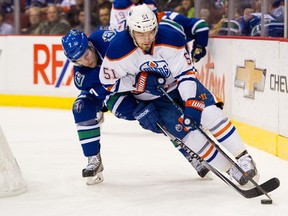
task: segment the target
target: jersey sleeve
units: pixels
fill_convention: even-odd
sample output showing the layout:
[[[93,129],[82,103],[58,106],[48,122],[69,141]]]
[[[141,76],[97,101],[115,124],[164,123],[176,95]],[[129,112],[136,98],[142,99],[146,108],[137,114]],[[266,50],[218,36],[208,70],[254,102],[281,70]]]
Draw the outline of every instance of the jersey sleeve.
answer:
[[[185,34],[188,42],[189,41],[194,40],[194,44],[195,43],[200,46],[205,47],[207,46],[209,37],[209,29],[208,24],[205,20],[197,18],[189,18],[181,14],[174,12],[165,12],[165,15],[161,21],[160,24],[166,24],[170,21],[174,21],[175,22],[181,26],[180,28]],[[174,25],[172,24],[171,24],[169,25]]]
[[[192,98],[196,96],[197,86],[195,80],[196,78],[195,73],[196,69],[194,67],[191,59],[185,47],[181,47],[181,48],[170,50],[168,50],[164,53],[168,53],[166,57],[165,58],[168,64],[171,71],[173,77],[177,80],[179,93],[180,93],[182,100],[185,101],[190,98]]]
[[[159,26],[158,36],[156,42],[155,52],[160,54],[158,56],[165,60],[170,71],[170,73],[174,80],[176,79],[179,88],[179,92],[181,96],[184,101],[190,98],[195,97],[196,93],[195,82],[195,69],[193,63],[187,50],[185,45],[186,45],[185,37],[177,31],[175,31],[173,27],[167,26]],[[169,83],[169,80],[166,80],[166,83]]]
[[[127,59],[123,60],[112,60],[108,58],[106,56],[103,61],[100,72],[99,77],[100,80],[105,89],[106,89],[110,92],[122,92],[131,91],[135,89],[133,86],[135,83],[135,76],[129,73],[127,65],[129,64],[129,60]],[[131,67],[130,70],[132,71]]]

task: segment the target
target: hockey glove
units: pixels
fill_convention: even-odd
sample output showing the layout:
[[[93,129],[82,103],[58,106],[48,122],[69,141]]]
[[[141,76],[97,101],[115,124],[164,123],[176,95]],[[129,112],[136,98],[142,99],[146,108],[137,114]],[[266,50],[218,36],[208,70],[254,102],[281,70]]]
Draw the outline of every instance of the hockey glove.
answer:
[[[197,129],[194,127],[198,127],[200,124],[201,120],[201,116],[202,112],[205,107],[205,105],[203,101],[200,101],[194,98],[191,98],[186,101],[185,106],[184,114],[181,120],[181,117],[179,120],[188,130],[191,129]]]
[[[166,81],[163,77],[156,75],[152,73],[142,72],[138,73],[135,80],[135,84],[134,86],[137,93],[141,93],[146,92],[155,95],[159,96],[163,94],[162,93],[159,89],[160,86],[164,86]]]
[[[142,102],[143,103],[140,103],[133,113],[133,117],[134,116],[136,120],[138,120],[143,129],[149,130],[155,133],[161,133],[161,131],[157,124],[159,121],[159,115],[153,103],[151,103],[147,105],[146,104]]]
[[[206,55],[206,48],[198,45],[197,45],[198,44],[194,45],[192,50],[191,53],[192,59],[194,62],[198,62],[200,59]]]

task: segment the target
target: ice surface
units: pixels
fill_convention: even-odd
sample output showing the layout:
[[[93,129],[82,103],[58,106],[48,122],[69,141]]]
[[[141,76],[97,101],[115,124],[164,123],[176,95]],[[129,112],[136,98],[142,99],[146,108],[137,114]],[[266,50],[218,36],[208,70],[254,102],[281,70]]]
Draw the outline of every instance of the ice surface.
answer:
[[[281,182],[280,187],[270,194],[274,202],[274,205],[261,205],[260,200],[266,198],[265,196],[249,199],[244,198],[216,177],[211,174],[212,179],[200,179],[192,167],[174,147],[166,137],[142,130],[137,123],[117,119],[110,114],[105,115],[102,136],[102,156],[104,164],[104,182],[98,185],[87,186],[81,176],[81,171],[86,165],[87,161],[82,155],[82,150],[79,143],[71,111],[64,110],[0,107],[0,124],[7,138],[10,147],[19,164],[24,178],[28,186],[28,191],[22,195],[0,199],[0,216],[7,216],[110,216],[184,216],[203,215],[226,216],[283,216],[288,214],[288,162],[251,147],[247,147],[257,163],[260,174],[260,184],[272,177],[278,177]]]

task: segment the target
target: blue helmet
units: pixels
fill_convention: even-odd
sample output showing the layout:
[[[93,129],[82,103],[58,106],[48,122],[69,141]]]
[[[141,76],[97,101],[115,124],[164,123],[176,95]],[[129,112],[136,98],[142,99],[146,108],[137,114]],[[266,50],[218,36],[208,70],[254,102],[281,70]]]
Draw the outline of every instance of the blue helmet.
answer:
[[[86,50],[88,46],[88,39],[86,35],[82,32],[78,30],[74,29],[71,29],[62,39],[62,44],[64,51],[65,56],[70,60],[70,61],[75,62],[83,55]]]

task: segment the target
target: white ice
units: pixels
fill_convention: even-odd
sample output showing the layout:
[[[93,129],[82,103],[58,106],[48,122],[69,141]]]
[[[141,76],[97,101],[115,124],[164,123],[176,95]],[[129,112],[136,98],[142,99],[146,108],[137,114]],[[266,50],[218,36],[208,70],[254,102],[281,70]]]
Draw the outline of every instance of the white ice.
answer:
[[[264,152],[247,146],[256,161],[261,176],[259,184],[273,177],[278,177],[281,182],[280,187],[269,194],[273,200],[273,205],[261,205],[259,200],[267,198],[265,196],[249,199],[244,198],[212,174],[212,179],[201,179],[187,161],[173,146],[168,139],[162,135],[157,135],[141,129],[136,122],[130,122],[117,119],[110,114],[105,115],[102,137],[102,156],[104,164],[104,182],[98,185],[87,186],[81,175],[81,171],[86,165],[87,161],[82,154],[82,150],[79,144],[71,111],[63,110],[4,107],[0,107],[0,124],[5,134],[13,154],[17,160],[29,190],[21,195],[0,199],[0,216],[7,216],[99,216],[184,216],[203,215],[226,216],[283,216],[288,214],[288,162]]]

